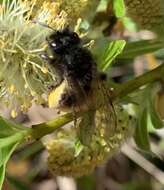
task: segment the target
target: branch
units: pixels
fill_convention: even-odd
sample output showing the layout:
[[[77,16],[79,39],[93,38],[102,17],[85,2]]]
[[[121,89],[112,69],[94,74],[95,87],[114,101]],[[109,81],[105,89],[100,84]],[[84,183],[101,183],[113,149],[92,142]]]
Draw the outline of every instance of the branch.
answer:
[[[117,88],[114,90],[113,95],[111,98],[114,100],[120,98],[121,98],[133,92],[142,86],[159,80],[164,77],[164,64],[161,64],[160,66],[155,69],[144,74],[140,76],[126,82],[122,84]],[[55,130],[60,128],[66,124],[72,121],[73,119],[74,118],[72,113],[67,113],[67,114],[60,116],[50,121],[43,123],[35,125],[33,125],[30,131],[30,135],[32,138],[33,139],[38,139],[48,134],[53,132]],[[78,113],[77,118],[81,115],[82,115],[82,113]]]
[[[44,136],[48,134],[53,132],[54,130],[58,129],[68,123],[72,121],[73,121],[74,117],[72,113],[69,113],[65,114],[54,119],[44,123],[33,125],[30,131],[30,135],[32,138],[33,139],[39,139]]]
[[[157,67],[157,68],[145,73],[145,74],[142,75],[135,78],[124,83],[120,85],[120,87],[115,90],[113,94],[113,97],[114,99],[121,98],[135,91],[136,90],[137,90],[142,86],[147,84],[150,83],[160,80],[163,78],[164,78],[164,64],[161,64],[161,65]]]

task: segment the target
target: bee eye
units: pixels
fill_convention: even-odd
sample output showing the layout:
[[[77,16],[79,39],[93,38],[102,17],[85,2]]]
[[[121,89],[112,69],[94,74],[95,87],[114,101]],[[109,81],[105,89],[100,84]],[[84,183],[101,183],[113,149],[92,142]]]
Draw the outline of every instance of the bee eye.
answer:
[[[52,47],[56,47],[56,43],[54,42],[52,42],[51,45]]]

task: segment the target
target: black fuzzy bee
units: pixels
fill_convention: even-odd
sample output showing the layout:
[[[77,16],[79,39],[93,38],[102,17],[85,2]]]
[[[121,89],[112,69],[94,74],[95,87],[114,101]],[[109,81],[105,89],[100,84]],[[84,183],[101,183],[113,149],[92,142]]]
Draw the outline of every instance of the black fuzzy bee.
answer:
[[[92,55],[90,51],[82,46],[82,42],[78,34],[72,31],[67,28],[60,31],[53,32],[47,39],[48,45],[53,55],[51,59],[47,54],[42,55],[42,58],[46,59],[55,69],[60,80],[55,85],[55,94],[59,94],[59,99],[52,96],[53,102],[56,101],[55,106],[60,110],[64,111],[70,109],[70,107],[74,114],[76,111],[80,111],[89,110],[81,118],[79,125],[81,142],[88,145],[89,143],[96,125],[101,125],[104,127],[104,131],[108,131],[105,135],[109,138],[108,132],[109,132],[110,134],[111,130],[106,130],[110,125],[112,126],[116,125],[116,115],[112,105],[108,91],[104,85],[107,76],[103,73],[98,72],[96,64]],[[76,115],[75,118],[76,121]]]
[[[55,84],[57,86],[65,80],[67,81],[69,87],[64,91],[66,92],[61,95],[61,99],[59,103],[59,107],[66,107],[81,106],[87,98],[90,93],[96,73],[96,64],[90,51],[82,46],[82,42],[77,33],[73,32],[67,28],[62,29],[64,30],[53,32],[47,39],[48,45],[51,51],[54,58],[49,58],[48,55],[42,55],[42,57],[48,60],[50,64],[54,67],[57,72],[60,79],[59,84]]]

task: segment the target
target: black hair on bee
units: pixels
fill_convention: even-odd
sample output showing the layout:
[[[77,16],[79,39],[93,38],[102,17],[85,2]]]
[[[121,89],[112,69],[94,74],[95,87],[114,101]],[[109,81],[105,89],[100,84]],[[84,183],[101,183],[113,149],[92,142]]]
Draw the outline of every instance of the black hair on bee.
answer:
[[[49,47],[52,53],[52,58],[45,54],[41,56],[48,61],[55,69],[60,79],[58,84],[55,84],[55,91],[59,98],[55,98],[49,94],[49,101],[51,96],[53,101],[54,101],[57,108],[61,111],[71,110],[74,114],[79,111],[93,110],[91,112],[87,112],[88,115],[81,118],[81,123],[84,127],[80,127],[80,133],[79,138],[83,144],[89,144],[90,140],[86,141],[86,136],[81,135],[87,132],[87,139],[91,139],[94,129],[95,125],[95,121],[97,106],[101,104],[101,109],[98,110],[99,115],[98,117],[101,122],[105,123],[105,127],[112,125],[117,125],[116,114],[112,103],[109,96],[109,92],[104,83],[106,80],[106,74],[98,71],[96,63],[90,51],[82,45],[82,41],[78,34],[72,31],[67,27],[59,31],[55,31],[46,39]],[[106,137],[109,138],[109,134],[105,133]],[[74,121],[76,125],[76,114]],[[101,95],[102,101],[99,98]]]
[[[58,31],[54,31],[50,36],[46,38],[49,48],[51,51],[54,58],[50,58],[49,59],[47,55],[41,56],[45,59],[48,59],[50,64],[54,67],[59,74],[61,78],[61,83],[64,79],[65,80],[69,83],[67,84],[72,87],[72,91],[70,87],[69,93],[62,94],[60,103],[62,108],[62,106],[77,106],[77,104],[81,104],[84,99],[86,98],[87,99],[88,94],[89,94],[92,87],[92,83],[96,74],[97,70],[96,69],[96,63],[90,51],[86,48],[82,46],[82,43],[80,38],[77,33],[76,33],[72,31],[67,27],[62,30]],[[55,61],[56,58],[59,61]],[[81,103],[79,103],[79,99],[80,101]]]

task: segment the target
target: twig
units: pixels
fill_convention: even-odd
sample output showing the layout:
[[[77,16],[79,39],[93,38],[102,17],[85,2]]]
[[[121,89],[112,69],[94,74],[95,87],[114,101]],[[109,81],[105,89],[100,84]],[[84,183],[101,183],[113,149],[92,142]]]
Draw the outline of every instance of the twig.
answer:
[[[161,64],[160,66],[155,69],[154,69],[151,71],[147,72],[144,74],[133,79],[126,82],[122,84],[121,84],[119,88],[115,90],[114,94],[113,95],[114,100],[116,98],[121,98],[133,92],[142,86],[147,84],[150,83],[160,80],[163,78],[164,78],[164,64]]]
[[[47,122],[35,125],[33,125],[30,131],[29,130],[31,136],[32,136],[33,139],[39,139],[44,136],[48,134],[53,132],[55,130],[59,128],[72,121],[74,117],[72,113],[67,113],[52,120]]]

